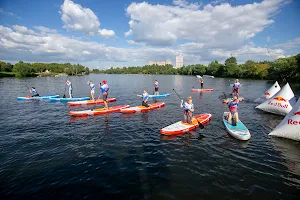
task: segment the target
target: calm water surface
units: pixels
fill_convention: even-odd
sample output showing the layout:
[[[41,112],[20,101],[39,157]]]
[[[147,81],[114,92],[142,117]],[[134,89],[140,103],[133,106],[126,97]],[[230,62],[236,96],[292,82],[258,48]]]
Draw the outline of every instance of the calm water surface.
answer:
[[[28,90],[24,85],[36,87],[40,95],[55,94],[63,96],[65,77],[49,77],[24,79],[4,78],[0,79],[0,149],[0,199],[22,199],[26,198],[37,199],[45,198],[60,199],[225,199],[298,199],[300,192],[300,142],[270,137],[267,135],[284,117],[265,113],[256,109],[253,101],[274,83],[263,81],[242,80],[241,96],[245,97],[246,101],[241,103],[239,108],[240,118],[249,129],[252,136],[248,142],[241,142],[228,135],[222,121],[222,114],[228,108],[220,102],[224,92],[230,93],[229,85],[233,80],[217,78],[211,79],[206,77],[204,87],[215,88],[215,92],[191,93],[190,91],[197,78],[186,76],[150,76],[128,75],[91,75],[79,77],[70,77],[74,87],[74,97],[89,96],[88,79],[98,83],[103,79],[107,79],[110,86],[110,97],[116,97],[117,101],[109,105],[128,104],[132,106],[141,104],[141,100],[135,96],[134,92],[141,92],[144,87],[149,93],[153,92],[152,86],[155,79],[159,80],[161,93],[166,92],[171,94],[170,98],[160,99],[166,103],[166,107],[149,112],[127,115],[116,113],[99,116],[74,119],[67,115],[68,111],[90,109],[91,107],[70,108],[65,104],[57,102],[53,103],[46,101],[17,101],[17,96],[28,96]],[[204,128],[176,137],[162,137],[158,131],[164,127],[182,119],[182,111],[179,107],[180,99],[172,92],[173,87],[184,99],[191,94],[196,109],[195,113],[211,113],[213,118]],[[298,97],[300,93],[300,85],[291,85]]]

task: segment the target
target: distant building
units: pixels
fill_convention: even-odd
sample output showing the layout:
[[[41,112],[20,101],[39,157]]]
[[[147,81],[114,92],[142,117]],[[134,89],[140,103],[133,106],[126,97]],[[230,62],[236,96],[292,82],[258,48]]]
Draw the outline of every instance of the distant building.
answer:
[[[160,61],[156,62],[154,61],[150,61],[149,60],[148,65],[157,65],[161,66],[166,65],[172,65],[172,63],[170,59],[169,59],[165,61]]]
[[[179,68],[183,66],[183,55],[179,54],[176,56],[176,68]]]

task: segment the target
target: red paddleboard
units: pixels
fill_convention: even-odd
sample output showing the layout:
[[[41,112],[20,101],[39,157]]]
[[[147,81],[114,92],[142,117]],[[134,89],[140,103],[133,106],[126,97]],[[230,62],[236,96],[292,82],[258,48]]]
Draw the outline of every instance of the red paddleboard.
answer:
[[[228,98],[226,99],[222,99],[222,103],[228,103],[233,100],[231,99],[233,98]],[[239,100],[240,102],[244,100],[244,98],[243,97],[239,97]]]
[[[68,105],[73,106],[78,106],[91,105],[98,104],[102,104],[104,103],[103,99],[98,99],[96,100],[91,100],[79,101],[75,101],[67,102]],[[107,102],[112,102],[116,101],[116,98],[107,98]]]
[[[160,133],[164,135],[174,135],[179,134],[190,131],[199,127],[198,121],[202,124],[207,124],[205,123],[209,122],[212,117],[212,115],[207,113],[203,113],[205,114],[200,114],[193,117],[192,124],[185,123],[181,121],[175,123],[164,128],[160,130]]]
[[[191,89],[192,92],[206,92],[213,91],[213,89],[211,88],[205,88],[203,89]]]
[[[149,104],[149,107],[141,106],[132,107],[128,108],[121,109],[120,112],[125,113],[130,113],[143,112],[154,109],[159,108],[165,106],[165,103],[163,102],[159,102],[157,103]]]
[[[82,117],[95,115],[108,114],[106,113],[117,112],[121,110],[122,109],[131,107],[128,105],[119,105],[121,106],[117,106],[109,107],[109,109],[105,109],[103,108],[91,110],[77,111],[70,111],[68,114],[75,117]]]

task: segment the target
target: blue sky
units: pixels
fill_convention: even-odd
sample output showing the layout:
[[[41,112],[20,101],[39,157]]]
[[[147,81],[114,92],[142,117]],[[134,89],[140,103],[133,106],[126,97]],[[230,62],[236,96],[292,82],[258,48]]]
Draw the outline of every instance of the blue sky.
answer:
[[[149,60],[158,61],[169,59],[175,64],[175,56],[179,53],[184,54],[184,65],[199,63],[207,64],[213,60],[223,61],[230,56],[235,56],[239,62],[244,62],[249,59],[256,60],[273,60],[280,57],[284,57],[300,53],[300,23],[296,20],[300,18],[300,0],[266,0],[262,1],[238,0],[219,0],[209,1],[181,0],[143,1],[115,0],[109,1],[87,0],[29,0],[1,0],[0,5],[0,60],[14,63],[20,60],[28,62],[63,62],[80,63],[92,68],[107,68],[113,66],[119,66],[146,65]]]

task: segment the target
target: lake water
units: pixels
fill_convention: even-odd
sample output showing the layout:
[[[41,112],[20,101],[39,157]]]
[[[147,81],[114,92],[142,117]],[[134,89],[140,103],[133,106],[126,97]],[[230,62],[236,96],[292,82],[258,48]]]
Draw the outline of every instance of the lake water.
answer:
[[[274,81],[239,80],[243,85],[239,92],[247,101],[240,103],[239,112],[240,118],[251,132],[251,140],[244,142],[239,141],[228,135],[222,121],[223,112],[227,110],[227,106],[221,103],[224,92],[229,93],[231,89],[228,85],[234,80],[219,78],[205,78],[204,87],[216,89],[212,92],[198,93],[189,92],[197,79],[191,76],[171,76],[107,75],[91,75],[79,77],[69,77],[74,87],[74,97],[89,96],[88,79],[98,83],[103,79],[107,80],[110,87],[109,97],[116,97],[117,101],[108,105],[121,105],[128,104],[132,106],[140,105],[142,100],[133,93],[146,89],[152,94],[154,80],[158,78],[160,85],[160,93],[170,93],[171,97],[158,100],[166,103],[165,107],[145,113],[126,115],[115,113],[100,116],[81,118],[71,118],[67,113],[71,110],[84,110],[92,107],[69,108],[66,104],[57,102],[53,103],[46,101],[18,101],[16,97],[29,95],[27,87],[35,86],[40,95],[57,94],[63,96],[65,77],[47,77],[23,79],[7,78],[0,79],[0,114],[0,159],[0,199],[22,199],[26,198],[37,199],[47,198],[58,199],[223,199],[298,199],[300,192],[300,143],[295,141],[271,137],[267,135],[284,117],[265,113],[256,109],[253,101],[272,85]],[[160,135],[160,129],[182,119],[183,112],[179,107],[180,101],[172,90],[173,88],[183,97],[192,96],[195,107],[195,114],[207,112],[212,114],[212,119],[205,127],[177,137],[165,137]],[[300,93],[300,85],[290,85],[298,97]],[[200,88],[198,83],[194,88]],[[97,89],[96,96],[100,95]]]

